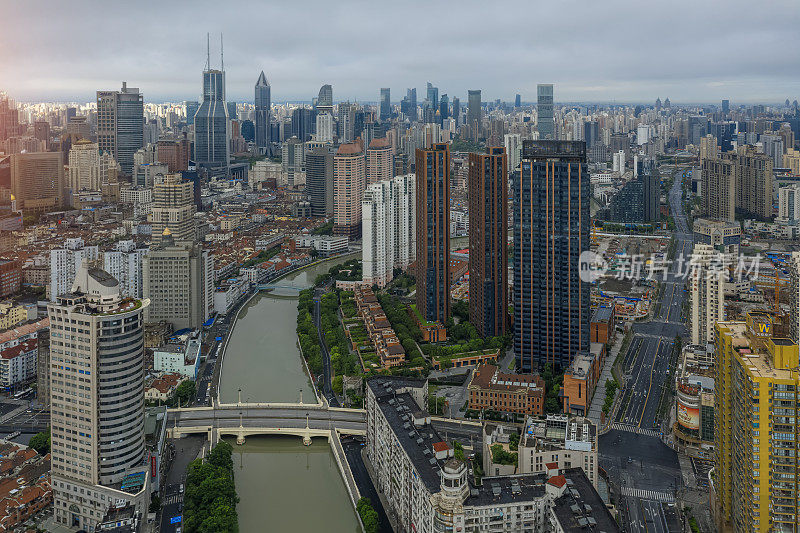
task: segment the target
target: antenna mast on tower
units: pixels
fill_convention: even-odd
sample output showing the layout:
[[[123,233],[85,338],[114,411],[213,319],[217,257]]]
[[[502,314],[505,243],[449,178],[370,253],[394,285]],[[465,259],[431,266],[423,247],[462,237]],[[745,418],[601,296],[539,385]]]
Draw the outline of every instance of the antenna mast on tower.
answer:
[[[221,71],[225,72],[224,71],[224,52],[223,35],[224,34],[220,33],[220,42],[221,50],[220,48],[221,60]]]
[[[206,70],[210,70],[210,33],[207,33],[207,57]]]

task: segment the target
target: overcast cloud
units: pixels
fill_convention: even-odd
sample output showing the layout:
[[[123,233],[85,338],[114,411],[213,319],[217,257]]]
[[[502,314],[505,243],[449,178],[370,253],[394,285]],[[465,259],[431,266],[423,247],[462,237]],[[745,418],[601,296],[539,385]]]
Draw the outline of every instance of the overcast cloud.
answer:
[[[715,102],[727,97],[734,103],[800,100],[800,1],[704,0],[660,0],[398,1],[177,1],[0,0],[4,22],[0,37],[0,88],[20,100],[91,101],[97,89],[117,89],[123,80],[143,91],[146,101],[175,101],[197,98],[206,57],[206,32],[212,33],[212,66],[219,66],[219,32],[224,32],[228,100],[252,101],[254,83],[263,68],[272,86],[273,101],[310,101],[324,82],[333,84],[334,100],[376,101],[380,87],[391,87],[394,103],[404,96],[406,87],[418,87],[418,101],[423,101],[426,80],[465,102],[467,89],[482,89],[484,102],[498,98],[511,102],[517,92],[527,101],[535,101],[536,83],[554,83],[556,101],[640,102],[669,97],[674,102]]]

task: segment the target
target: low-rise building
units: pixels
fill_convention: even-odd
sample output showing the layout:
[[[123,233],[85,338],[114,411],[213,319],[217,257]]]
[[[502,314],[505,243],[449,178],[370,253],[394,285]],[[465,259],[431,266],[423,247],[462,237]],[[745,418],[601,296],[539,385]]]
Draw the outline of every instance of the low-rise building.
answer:
[[[250,283],[248,279],[243,276],[238,278],[230,278],[224,281],[215,289],[214,296],[214,311],[220,315],[225,315],[235,306],[237,302],[249,292],[250,288]]]
[[[321,256],[328,256],[346,252],[349,246],[349,237],[342,235],[338,236],[320,235],[299,235],[292,238],[298,248],[314,248]]]
[[[365,406],[367,421],[366,450],[369,461],[374,467],[373,481],[377,489],[386,496],[387,514],[393,516],[398,530],[420,533],[447,531],[470,533],[482,531],[511,531],[533,533],[552,531],[578,531],[575,516],[562,513],[564,506],[578,505],[580,516],[587,524],[592,523],[608,533],[618,532],[619,528],[581,468],[571,468],[561,471],[556,468],[541,474],[483,477],[480,486],[474,483],[465,462],[456,458],[453,447],[442,439],[431,423],[431,415],[419,407],[427,402],[427,382],[396,378],[381,377],[368,380]]]
[[[508,427],[501,424],[488,423],[484,425],[482,451],[484,472],[488,475],[543,474],[556,470],[560,473],[571,468],[581,468],[595,488],[598,482],[598,458],[597,431],[593,423],[584,417],[569,417],[565,415],[549,415],[545,418],[539,417],[528,417],[521,432],[515,427]],[[504,458],[516,456],[517,462],[497,461],[497,451],[502,450],[506,452]]]
[[[50,482],[50,454],[42,456],[31,448],[9,442],[2,441],[0,445],[0,532],[16,531],[29,519],[38,513],[52,506],[53,498]]]
[[[146,388],[145,393],[145,400],[156,401],[165,401],[171,397],[181,383],[187,379],[187,377],[178,373],[167,373],[155,378]]]
[[[676,392],[675,399],[676,419],[672,429],[676,444],[682,452],[695,458],[713,459],[715,422],[714,393],[715,387],[714,344],[701,345],[689,345],[683,348],[676,378]]]
[[[34,338],[21,342],[17,345],[5,348],[0,351],[0,387],[8,389],[30,382],[36,378],[37,368],[38,340]]]
[[[595,310],[590,321],[590,342],[596,342],[606,344],[613,343],[615,336],[615,310],[614,306],[599,305]]]
[[[468,388],[470,409],[480,411],[485,410],[532,415],[542,415],[544,407],[545,387],[544,380],[537,374],[516,374],[500,372],[498,366],[486,364],[476,368],[473,372]]]
[[[591,342],[589,352],[583,352],[576,354],[568,368],[564,372],[562,388],[562,397],[564,413],[583,416],[588,414],[592,399],[599,379],[606,353],[606,345],[599,342]]]
[[[4,330],[9,329],[25,321],[36,318],[36,306],[31,306],[15,305],[8,302],[2,302],[0,305],[0,330]]]
[[[166,345],[153,349],[154,368],[155,372],[176,373],[190,379],[196,379],[201,357],[201,340],[198,331],[191,331],[177,334],[169,339]]]

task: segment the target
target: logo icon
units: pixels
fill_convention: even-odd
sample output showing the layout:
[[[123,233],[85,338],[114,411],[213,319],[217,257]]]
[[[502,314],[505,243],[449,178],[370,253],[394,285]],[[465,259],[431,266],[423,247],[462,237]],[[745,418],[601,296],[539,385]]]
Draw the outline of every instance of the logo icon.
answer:
[[[581,281],[588,283],[592,283],[596,281],[605,274],[608,268],[608,265],[605,259],[601,255],[591,251],[583,251],[579,258],[579,274]]]

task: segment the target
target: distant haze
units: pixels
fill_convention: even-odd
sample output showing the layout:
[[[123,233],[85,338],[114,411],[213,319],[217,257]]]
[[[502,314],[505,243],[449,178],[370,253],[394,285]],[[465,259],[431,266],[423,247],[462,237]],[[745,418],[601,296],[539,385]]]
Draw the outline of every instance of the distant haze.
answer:
[[[467,89],[483,89],[483,100],[513,101],[516,92],[526,101],[535,101],[537,83],[555,83],[555,101],[650,102],[668,97],[674,102],[715,102],[727,97],[733,105],[748,102],[781,102],[800,98],[800,5],[797,0],[774,0],[763,4],[749,0],[672,0],[668,1],[588,0],[539,0],[495,2],[464,0],[452,2],[405,0],[401,2],[361,1],[130,1],[126,2],[75,0],[69,2],[0,0],[5,25],[0,33],[0,88],[16,99],[30,101],[93,101],[97,89],[118,89],[123,79],[143,92],[147,102],[197,99],[206,58],[206,32],[212,33],[212,66],[219,66],[219,32],[224,32],[228,100],[253,101],[253,87],[262,68],[271,84],[273,101],[310,101],[323,83],[333,84],[334,100],[377,101],[380,86],[392,88],[392,102],[400,101],[407,87],[418,87],[418,101],[425,99],[425,83],[430,80],[441,92],[466,101]]]

